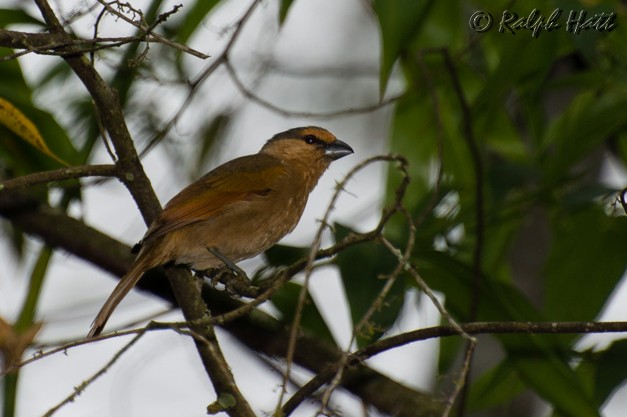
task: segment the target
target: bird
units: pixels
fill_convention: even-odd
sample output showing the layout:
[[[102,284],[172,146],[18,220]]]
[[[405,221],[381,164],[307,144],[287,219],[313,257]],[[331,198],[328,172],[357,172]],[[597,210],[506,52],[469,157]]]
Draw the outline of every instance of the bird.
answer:
[[[258,153],[236,158],[217,167],[183,189],[169,201],[148,228],[142,240],[136,245],[137,257],[126,274],[121,278],[93,321],[87,337],[98,336],[116,307],[147,271],[156,267],[170,264],[184,265],[197,272],[226,267],[255,256],[268,249],[293,230],[301,218],[309,196],[322,175],[333,161],[353,153],[353,149],[324,128],[312,126],[294,128],[277,134],[266,141]]]

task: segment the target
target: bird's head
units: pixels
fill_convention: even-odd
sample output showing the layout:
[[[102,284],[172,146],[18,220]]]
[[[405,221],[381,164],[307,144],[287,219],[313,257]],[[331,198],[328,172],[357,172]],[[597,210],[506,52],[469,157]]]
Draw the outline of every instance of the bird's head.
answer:
[[[275,135],[263,146],[261,152],[269,154],[287,162],[298,162],[310,165],[319,166],[322,170],[326,169],[331,162],[353,153],[353,149],[346,143],[337,139],[334,135],[327,130],[316,126],[294,128]]]

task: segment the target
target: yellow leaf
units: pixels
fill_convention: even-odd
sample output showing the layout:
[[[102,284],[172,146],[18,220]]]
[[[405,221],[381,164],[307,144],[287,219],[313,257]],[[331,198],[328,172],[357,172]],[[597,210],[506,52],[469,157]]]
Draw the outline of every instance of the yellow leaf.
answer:
[[[68,166],[68,164],[57,156],[50,150],[37,128],[30,119],[29,119],[19,110],[8,101],[0,97],[0,125],[3,125],[21,138],[29,143],[47,155],[63,165]]]
[[[0,317],[0,359],[3,359],[3,372],[9,371],[10,372],[20,363],[23,353],[31,344],[34,338],[41,328],[42,323],[37,322],[23,332],[17,333],[12,325],[7,322]]]

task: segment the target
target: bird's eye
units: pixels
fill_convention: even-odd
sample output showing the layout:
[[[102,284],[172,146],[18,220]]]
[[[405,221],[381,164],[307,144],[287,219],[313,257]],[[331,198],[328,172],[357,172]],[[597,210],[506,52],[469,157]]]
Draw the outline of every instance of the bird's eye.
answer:
[[[308,144],[312,144],[317,142],[318,140],[316,136],[309,134],[311,135],[307,135],[303,137],[304,141]]]

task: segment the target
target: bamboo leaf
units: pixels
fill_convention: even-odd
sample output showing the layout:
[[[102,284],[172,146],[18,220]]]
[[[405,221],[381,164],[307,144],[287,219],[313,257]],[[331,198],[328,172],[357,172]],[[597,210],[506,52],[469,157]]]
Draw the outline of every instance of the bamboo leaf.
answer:
[[[281,0],[280,4],[279,13],[279,20],[280,24],[283,24],[286,18],[290,8],[293,2],[293,0]]]

